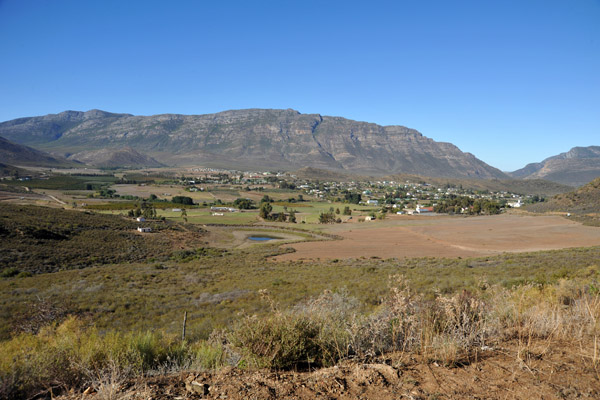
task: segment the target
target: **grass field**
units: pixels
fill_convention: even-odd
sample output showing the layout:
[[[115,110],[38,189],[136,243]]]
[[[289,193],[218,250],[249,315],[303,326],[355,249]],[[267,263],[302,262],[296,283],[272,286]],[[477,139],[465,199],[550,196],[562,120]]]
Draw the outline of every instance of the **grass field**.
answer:
[[[261,289],[268,289],[276,300],[284,306],[289,306],[325,290],[346,290],[366,305],[376,306],[388,289],[390,275],[403,274],[418,292],[432,295],[437,290],[446,294],[477,287],[483,281],[502,284],[508,287],[528,282],[549,283],[565,277],[583,277],[596,280],[599,272],[600,247],[572,249],[533,253],[508,254],[482,258],[456,259],[435,258],[391,259],[368,258],[353,260],[322,260],[318,262],[268,262],[268,258],[281,252],[277,245],[267,244],[241,250],[212,253],[175,252],[169,257],[150,259],[146,262],[109,265],[37,275],[30,277],[0,279],[0,293],[2,337],[6,337],[13,322],[39,298],[70,306],[69,311],[88,315],[101,329],[112,328],[123,330],[149,328],[175,332],[179,329],[181,313],[189,311],[190,335],[205,336],[216,327],[228,325],[238,318],[238,312],[269,312],[257,293]]]

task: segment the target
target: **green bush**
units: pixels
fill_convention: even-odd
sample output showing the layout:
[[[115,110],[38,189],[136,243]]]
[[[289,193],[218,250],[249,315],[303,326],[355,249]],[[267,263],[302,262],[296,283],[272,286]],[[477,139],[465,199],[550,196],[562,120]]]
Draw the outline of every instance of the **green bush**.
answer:
[[[14,267],[4,268],[0,273],[0,277],[4,278],[8,278],[16,276],[20,274],[20,270]]]

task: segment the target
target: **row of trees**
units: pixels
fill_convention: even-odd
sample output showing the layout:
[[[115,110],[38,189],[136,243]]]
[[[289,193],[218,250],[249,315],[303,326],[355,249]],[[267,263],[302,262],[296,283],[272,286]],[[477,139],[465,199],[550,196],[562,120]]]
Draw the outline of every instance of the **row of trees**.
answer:
[[[154,206],[145,202],[142,203],[142,204],[134,209],[128,211],[128,216],[133,218],[142,217],[150,219],[157,217],[157,213]]]
[[[480,214],[486,214],[491,215],[500,213],[501,204],[495,201],[484,199],[474,199],[464,196],[457,196],[457,197],[441,201],[434,207],[434,211],[438,213],[445,213],[454,214],[463,213],[479,215]]]
[[[297,222],[296,213],[293,209],[286,213],[288,207],[284,207],[284,212],[276,213],[272,214],[273,207],[269,202],[265,202],[260,204],[259,215],[262,219],[267,220],[281,222],[286,222],[295,223]]]

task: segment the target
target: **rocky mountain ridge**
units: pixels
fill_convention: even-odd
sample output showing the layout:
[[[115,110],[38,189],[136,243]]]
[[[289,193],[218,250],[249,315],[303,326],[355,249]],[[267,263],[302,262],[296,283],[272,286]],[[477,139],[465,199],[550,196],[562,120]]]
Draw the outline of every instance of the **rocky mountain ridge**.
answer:
[[[226,111],[214,114],[196,115],[165,114],[150,116],[136,116],[129,114],[116,114],[95,110],[85,112],[71,111],[38,117],[24,118],[0,123],[0,135],[22,144],[33,145],[45,150],[67,154],[128,146],[139,152],[150,155],[161,163],[173,165],[201,165],[224,168],[292,170],[309,166],[331,170],[380,175],[400,173],[459,178],[507,178],[506,174],[488,165],[469,153],[465,153],[450,143],[437,142],[412,129],[401,126],[381,126],[376,124],[314,114],[302,114],[294,110],[249,109]]]
[[[543,179],[573,186],[580,186],[585,184],[600,176],[600,146],[590,146],[586,147],[575,147],[568,151],[545,159],[541,162],[535,163],[531,163],[520,169],[509,174],[515,178],[524,179]]]

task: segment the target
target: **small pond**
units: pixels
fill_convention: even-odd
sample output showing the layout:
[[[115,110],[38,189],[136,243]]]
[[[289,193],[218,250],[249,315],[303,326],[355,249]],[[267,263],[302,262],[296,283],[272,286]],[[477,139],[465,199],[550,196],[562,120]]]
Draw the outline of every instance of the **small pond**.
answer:
[[[254,236],[249,236],[248,239],[254,241],[267,241],[271,240],[280,239],[282,238],[272,236],[264,235],[252,235]]]

